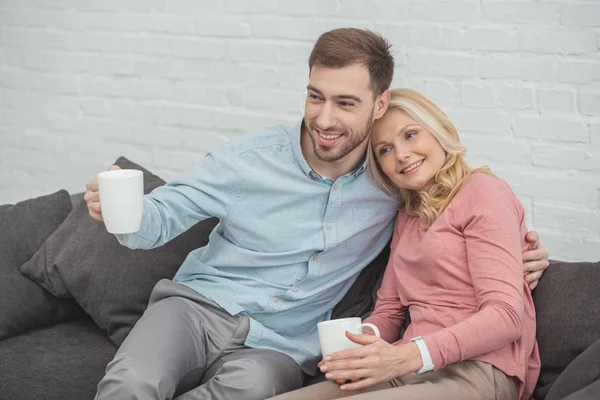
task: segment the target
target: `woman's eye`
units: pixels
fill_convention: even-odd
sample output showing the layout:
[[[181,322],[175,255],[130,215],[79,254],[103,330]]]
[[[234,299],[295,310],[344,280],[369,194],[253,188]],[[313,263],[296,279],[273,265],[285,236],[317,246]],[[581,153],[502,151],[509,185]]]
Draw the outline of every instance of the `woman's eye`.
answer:
[[[411,132],[407,132],[406,137],[408,139],[410,139],[417,135],[417,132],[415,131],[409,131]]]
[[[388,151],[389,153],[389,148],[387,147],[381,147],[379,151],[379,155],[381,156],[385,155]]]

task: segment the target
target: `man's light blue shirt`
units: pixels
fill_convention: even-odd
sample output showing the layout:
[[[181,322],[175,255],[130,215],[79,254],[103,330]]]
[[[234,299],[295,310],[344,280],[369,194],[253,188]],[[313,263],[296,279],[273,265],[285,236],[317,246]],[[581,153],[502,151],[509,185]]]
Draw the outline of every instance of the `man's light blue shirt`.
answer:
[[[217,303],[232,315],[245,314],[250,317],[250,330],[245,343],[249,347],[275,350],[289,355],[311,376],[316,372],[316,363],[320,356],[317,323],[329,319],[333,308],[342,298],[361,272],[383,249],[391,237],[397,206],[396,201],[376,188],[365,171],[366,164],[334,181],[320,176],[310,168],[303,156],[300,144],[301,122],[293,125],[266,128],[208,154],[181,179],[158,188],[144,198],[144,209],[141,227],[138,233],[116,236],[122,244],[135,249],[149,249],[163,245],[200,221],[214,216],[221,220],[210,236],[209,244],[190,253],[174,279]]]

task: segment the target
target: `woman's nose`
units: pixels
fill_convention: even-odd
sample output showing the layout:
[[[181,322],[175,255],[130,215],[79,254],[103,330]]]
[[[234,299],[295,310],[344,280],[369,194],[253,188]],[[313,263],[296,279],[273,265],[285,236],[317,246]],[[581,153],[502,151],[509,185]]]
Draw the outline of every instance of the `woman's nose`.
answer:
[[[397,147],[396,150],[396,157],[399,162],[403,162],[409,159],[411,154],[410,153],[407,149],[401,147]]]

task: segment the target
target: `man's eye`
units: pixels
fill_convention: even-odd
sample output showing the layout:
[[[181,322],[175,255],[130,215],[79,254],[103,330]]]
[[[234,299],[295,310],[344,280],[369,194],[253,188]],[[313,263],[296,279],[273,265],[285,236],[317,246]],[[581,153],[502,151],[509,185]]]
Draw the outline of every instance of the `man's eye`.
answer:
[[[346,102],[340,102],[339,104],[343,107],[350,107],[354,106],[354,103]]]
[[[309,97],[314,100],[318,100],[320,99],[319,96],[313,94],[309,94]]]

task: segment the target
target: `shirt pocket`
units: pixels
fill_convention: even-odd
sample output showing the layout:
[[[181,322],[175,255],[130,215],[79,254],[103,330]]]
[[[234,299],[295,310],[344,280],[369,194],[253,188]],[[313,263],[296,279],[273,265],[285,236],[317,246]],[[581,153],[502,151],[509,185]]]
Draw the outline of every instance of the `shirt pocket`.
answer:
[[[387,212],[379,207],[355,207],[352,211],[352,225],[350,234],[348,238],[343,244],[348,250],[359,257],[365,257],[369,255],[373,252],[372,247],[379,238],[379,235],[383,234],[390,219],[394,219],[395,211]]]

